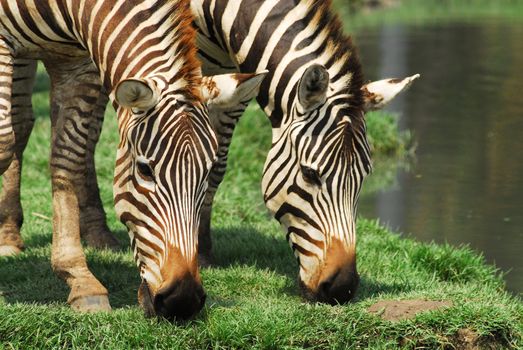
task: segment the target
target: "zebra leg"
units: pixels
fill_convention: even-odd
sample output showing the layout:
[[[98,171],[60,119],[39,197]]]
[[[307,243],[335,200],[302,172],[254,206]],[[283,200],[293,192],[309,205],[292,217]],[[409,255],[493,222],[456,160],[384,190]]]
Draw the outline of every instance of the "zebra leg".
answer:
[[[268,71],[249,74],[228,74],[211,77],[204,77],[202,81],[202,93],[207,102],[211,124],[216,134],[218,141],[217,159],[210,171],[208,187],[201,212],[198,241],[198,258],[201,266],[209,266],[212,261],[212,244],[210,226],[213,200],[216,192],[225,175],[229,148],[234,131],[239,119],[243,114],[251,99],[257,95],[261,84]],[[236,86],[231,91],[230,86]]]
[[[217,159],[211,169],[209,176],[209,181],[201,211],[198,238],[198,259],[200,267],[207,267],[213,264],[213,260],[212,247],[211,228],[212,204],[217,190],[225,175],[229,148],[235,126],[238,119],[236,119],[236,122],[227,124],[228,132],[217,132],[218,142],[218,150]],[[218,130],[223,131],[226,129],[220,126]],[[215,116],[210,113],[212,118]]]
[[[45,62],[51,79],[51,99],[52,145],[50,164],[52,180],[53,204],[53,239],[51,260],[53,269],[58,276],[66,281],[71,290],[67,301],[73,309],[84,311],[93,311],[110,310],[107,290],[88,269],[80,238],[80,217],[78,200],[85,188],[84,184],[86,169],[86,149],[92,105],[97,101],[100,91],[98,73],[89,59],[64,62],[60,61]]]
[[[212,251],[212,242],[210,226],[211,226],[212,204],[217,190],[224,177],[226,171],[229,148],[235,127],[240,118],[248,105],[248,100],[225,110],[209,106],[209,115],[218,140],[218,147],[217,160],[213,165],[209,177],[209,182],[201,212],[198,240],[198,257],[200,266],[204,267],[211,265],[213,260]]]
[[[13,77],[13,63],[14,59],[11,52],[10,48],[0,35],[0,175],[6,171],[10,164],[14,155],[15,137],[12,123],[11,108],[12,105],[11,100],[11,93]]]
[[[207,267],[211,265],[213,261],[212,252],[212,242],[210,228],[212,209],[212,205],[215,193],[216,193],[217,187],[211,189],[211,185],[209,184],[201,211],[201,215],[200,219],[198,235],[198,260],[200,267]]]
[[[100,136],[103,122],[104,114],[108,100],[107,94],[103,91],[100,84],[100,92],[90,118],[89,131],[87,143],[86,162],[86,175],[84,185],[86,191],[81,191],[79,199],[80,211],[80,230],[82,239],[91,247],[100,248],[109,248],[114,249],[119,247],[119,243],[108,227],[106,221],[106,216],[100,196],[100,193],[97,181],[94,156],[95,148]]]
[[[14,63],[12,93],[12,121],[16,142],[14,149],[14,154],[10,166],[3,175],[2,188],[2,192],[0,195],[0,256],[12,255],[17,254],[24,248],[23,242],[20,234],[20,230],[23,220],[23,214],[20,197],[20,185],[22,165],[22,156],[34,123],[34,118],[32,109],[31,98],[36,69],[36,61],[30,60],[15,59]]]

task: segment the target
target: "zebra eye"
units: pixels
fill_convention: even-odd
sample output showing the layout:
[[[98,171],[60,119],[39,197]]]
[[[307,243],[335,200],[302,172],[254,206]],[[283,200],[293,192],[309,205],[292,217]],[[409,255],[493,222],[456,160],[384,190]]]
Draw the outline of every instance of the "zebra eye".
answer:
[[[137,161],[136,164],[139,175],[144,179],[148,181],[154,181],[154,173],[149,163],[141,161]]]
[[[304,180],[309,183],[314,185],[321,186],[322,183],[320,175],[318,171],[312,168],[305,166],[302,165],[301,168],[302,175]]]

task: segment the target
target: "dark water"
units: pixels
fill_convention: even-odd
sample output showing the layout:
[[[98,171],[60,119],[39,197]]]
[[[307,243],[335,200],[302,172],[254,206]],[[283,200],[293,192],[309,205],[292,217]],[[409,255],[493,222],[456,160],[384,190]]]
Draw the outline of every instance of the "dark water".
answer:
[[[395,25],[361,32],[355,35],[367,78],[372,80],[388,77],[400,77],[420,73],[422,77],[401,97],[386,109],[400,113],[400,127],[413,130],[418,144],[416,159],[408,171],[398,170],[395,183],[392,187],[362,198],[360,202],[360,213],[367,217],[376,217],[391,227],[423,241],[448,242],[455,245],[466,243],[504,271],[508,271],[506,278],[508,289],[516,293],[523,293],[523,24],[508,24],[494,20],[478,23],[458,23],[424,26]]]

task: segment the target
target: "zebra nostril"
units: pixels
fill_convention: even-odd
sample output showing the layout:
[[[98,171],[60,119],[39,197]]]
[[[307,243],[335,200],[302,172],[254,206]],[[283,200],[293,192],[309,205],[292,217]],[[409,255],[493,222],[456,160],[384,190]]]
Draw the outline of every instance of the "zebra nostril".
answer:
[[[154,299],[154,306],[155,312],[159,315],[166,317],[167,312],[166,312],[164,304],[164,296],[161,294],[157,294]]]
[[[319,294],[324,298],[328,298],[330,287],[331,289],[332,283],[330,282],[321,282],[318,289]]]
[[[330,299],[331,290],[334,282],[339,273],[339,271],[337,271],[331,275],[326,279],[320,282],[318,289],[319,298],[324,300],[326,301]]]
[[[171,321],[178,320],[188,320],[197,314],[202,308],[206,298],[205,293],[201,284],[190,277],[173,282],[167,285],[158,292],[154,298],[154,308],[156,315],[167,319]]]
[[[345,303],[354,297],[357,288],[359,283],[359,276],[357,272],[349,269],[342,269],[337,271],[319,284],[317,294],[317,299],[332,305]]]

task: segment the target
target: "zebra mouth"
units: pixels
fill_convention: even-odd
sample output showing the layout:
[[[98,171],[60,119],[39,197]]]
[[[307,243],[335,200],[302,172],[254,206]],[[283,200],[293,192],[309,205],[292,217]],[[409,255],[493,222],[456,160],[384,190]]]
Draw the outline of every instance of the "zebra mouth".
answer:
[[[315,301],[317,301],[316,297],[316,293],[310,288],[298,277],[298,285],[300,289],[302,295],[304,299],[305,299],[312,302]]]
[[[138,296],[139,302],[143,309],[146,317],[154,317],[155,313],[153,301],[149,287],[147,281],[143,279],[138,291]]]
[[[319,284],[316,290],[314,290],[308,286],[298,277],[298,282],[303,298],[312,302],[319,302],[329,304],[331,305],[344,304],[354,299],[359,283],[360,279],[359,275],[356,271],[347,273],[341,271],[325,282],[324,281]]]

